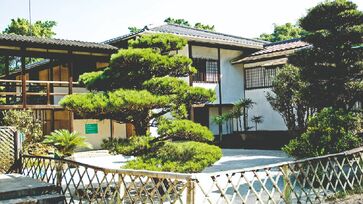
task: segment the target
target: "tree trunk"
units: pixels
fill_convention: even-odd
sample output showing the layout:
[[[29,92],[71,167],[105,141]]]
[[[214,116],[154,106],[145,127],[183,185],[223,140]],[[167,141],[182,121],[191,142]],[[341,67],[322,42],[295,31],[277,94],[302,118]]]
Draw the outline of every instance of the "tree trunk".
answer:
[[[141,121],[136,121],[132,123],[134,126],[136,135],[138,136],[142,136],[146,135],[148,127],[149,126]]]

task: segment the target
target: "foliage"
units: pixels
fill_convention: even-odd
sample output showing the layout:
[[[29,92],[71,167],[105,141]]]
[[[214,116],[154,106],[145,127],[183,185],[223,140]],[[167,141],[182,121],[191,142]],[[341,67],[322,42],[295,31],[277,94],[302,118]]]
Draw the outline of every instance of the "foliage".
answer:
[[[319,113],[309,118],[307,131],[297,138],[290,141],[291,142],[282,149],[287,153],[297,158],[312,157],[345,151],[359,146],[362,144],[362,140],[357,133],[362,132],[361,127],[362,118],[359,114],[348,112],[348,113],[342,110],[335,110],[331,108],[324,108]]]
[[[351,110],[359,99],[363,98],[363,83],[362,85],[363,69],[362,50],[358,48],[353,48],[362,43],[363,29],[363,12],[357,9],[357,5],[347,0],[336,0],[334,1],[326,1],[321,3],[309,10],[308,14],[300,20],[300,26],[309,33],[306,36],[303,40],[311,44],[311,48],[302,50],[296,53],[296,55],[289,58],[290,63],[300,68],[301,79],[306,82],[306,91],[307,89],[306,99],[309,103],[309,106],[316,108],[320,110],[325,107],[342,108],[340,109]]]
[[[187,42],[183,39],[172,35],[165,35],[157,34],[153,35],[145,35],[135,40],[130,40],[130,49],[122,49],[111,57],[110,66],[102,71],[94,72],[83,74],[80,78],[80,82],[93,92],[85,94],[75,94],[64,97],[60,104],[83,117],[105,119],[112,119],[124,123],[133,123],[137,135],[146,135],[151,120],[155,120],[167,113],[171,112],[175,118],[183,119],[187,117],[187,110],[193,104],[205,103],[215,99],[215,95],[213,91],[201,88],[191,87],[184,81],[175,77],[184,77],[189,75],[195,73],[196,69],[191,66],[192,61],[187,57],[175,54],[171,51],[177,50],[185,46]]]
[[[173,142],[167,143],[162,147],[158,150],[157,154],[153,155],[153,154],[137,158],[136,160],[131,161],[126,164],[125,168],[138,169],[144,169],[158,171],[162,171],[181,172],[185,173],[198,172],[202,171],[204,168],[211,165],[222,157],[222,152],[219,147],[198,142],[189,141],[187,142]]]
[[[92,148],[91,143],[90,145],[87,141],[86,143],[86,137],[82,136],[78,133],[76,132],[72,132],[72,133],[67,130],[63,129],[59,130],[56,130],[49,135],[45,136],[45,138],[43,141],[44,144],[48,144],[54,147],[56,156],[63,158],[69,156],[70,156],[75,152],[76,148]]]
[[[31,155],[41,156],[45,156],[49,155],[49,154],[54,152],[54,148],[51,146],[47,144],[39,143],[32,143],[26,146],[26,148],[25,153]]]
[[[139,28],[134,26],[129,26],[128,29],[130,33],[137,33],[141,31],[142,29],[143,28]]]
[[[176,51],[181,49],[187,44],[186,40],[175,35],[169,34],[155,34],[153,35],[144,35],[143,37],[134,39],[129,41],[129,46],[133,48],[150,48],[157,52],[162,54],[164,53],[168,53],[172,51]]]
[[[197,22],[199,23],[195,23],[194,28],[202,30],[213,31],[215,31],[215,26],[213,25],[208,25],[204,24]]]
[[[42,140],[42,138],[43,134],[41,121],[35,118],[33,113],[32,110],[10,110],[6,111],[3,111],[3,117],[2,121],[3,125],[16,127],[16,129],[25,135],[25,139],[24,144],[25,146],[32,143],[36,143]]]
[[[273,79],[271,92],[267,92],[267,99],[273,108],[275,110],[279,112],[284,120],[288,130],[293,131],[299,130],[302,131],[306,129],[307,118],[314,113],[314,109],[308,107],[308,103],[306,100],[306,83],[302,80],[299,72],[299,68],[289,64],[287,64],[278,70],[276,75],[274,79]]]
[[[183,26],[188,27],[190,27],[191,26],[189,22],[187,20],[183,19],[176,19],[169,17],[165,19],[164,22],[168,24],[174,24]]]
[[[157,146],[151,142],[156,138],[149,136],[133,136],[127,139],[121,139],[123,138],[116,139],[114,138],[104,139],[102,145],[101,143],[101,147],[104,149],[108,149],[110,153],[117,154],[121,154],[129,156],[137,156],[145,154],[146,152],[151,150],[151,148]]]
[[[187,27],[192,27],[190,23],[187,20],[183,19],[176,19],[169,17],[163,21],[168,24],[170,24],[179,25]],[[198,22],[196,23],[195,23],[193,27],[197,29],[211,31],[215,31],[215,26],[213,25],[201,24],[203,23]]]
[[[249,129],[248,122],[247,117],[248,119],[248,110],[252,108],[256,103],[252,101],[252,100],[248,98],[243,98],[245,99],[241,99],[235,103],[232,110],[232,115],[233,113],[234,117],[238,119],[240,126],[241,131],[242,129],[241,115],[243,118],[243,130],[246,131]]]
[[[195,123],[189,120],[164,120],[159,124],[158,128],[159,140],[161,140],[172,139],[173,141],[184,140],[194,141],[205,142],[210,142],[214,140],[214,137],[212,133],[208,128],[197,123]]]
[[[251,119],[252,122],[255,123],[255,129],[257,132],[258,126],[258,124],[263,123],[263,116],[253,116]]]
[[[26,36],[33,36],[40,37],[51,38],[56,34],[53,30],[57,23],[54,21],[47,21],[49,20],[43,21],[36,21],[35,23],[31,24],[30,23],[27,19],[23,18],[18,18],[16,19],[11,19],[11,23],[7,26],[3,32],[7,34],[12,34],[10,33]]]
[[[306,31],[303,30],[300,26],[291,24],[292,23],[285,23],[287,24],[280,25],[274,24],[274,31],[270,34],[268,34],[264,33],[260,35],[259,39],[272,42],[277,42],[281,41],[286,40],[297,38],[301,38],[305,36],[306,35]]]
[[[19,18],[15,19],[11,19],[11,20],[10,24],[6,27],[2,33],[7,34],[14,34],[26,36],[31,36],[47,38],[52,38],[56,34],[53,30],[56,25],[56,21],[37,21],[32,24],[26,19],[24,18]],[[9,57],[10,70],[11,69],[15,69],[19,67],[18,65],[20,62],[19,58]],[[0,74],[4,72],[5,64],[5,57],[0,56]],[[40,60],[36,58],[29,59],[27,58],[25,63],[29,63],[34,62]]]

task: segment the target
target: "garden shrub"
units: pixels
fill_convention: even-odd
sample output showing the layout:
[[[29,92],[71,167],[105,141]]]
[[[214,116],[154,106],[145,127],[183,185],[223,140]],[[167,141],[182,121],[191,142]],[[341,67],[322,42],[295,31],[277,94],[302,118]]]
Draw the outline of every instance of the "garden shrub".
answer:
[[[341,110],[335,110],[331,108],[324,108],[318,113],[310,118],[308,122],[308,126],[306,132],[299,137],[290,141],[291,142],[282,149],[287,153],[297,158],[312,157],[345,151],[359,146],[362,144],[362,140],[359,136],[361,129],[361,118],[359,114],[351,112],[347,113]]]
[[[108,149],[110,153],[115,154],[121,154],[129,156],[138,156],[142,154],[151,149],[157,144],[152,143],[152,141],[156,138],[149,136],[133,136],[125,140],[121,138],[117,139],[105,139],[101,145],[102,148],[107,149]]]
[[[123,168],[140,169],[144,169],[158,171],[165,171],[187,173],[195,172],[199,172],[206,168],[214,163],[222,157],[222,152],[220,148],[216,146],[204,143],[192,141],[184,141],[180,142],[169,142],[160,148],[159,148],[157,152],[153,153],[140,157],[135,160],[129,161]]]
[[[158,133],[160,138],[165,139],[172,139],[173,141],[184,140],[188,140],[202,142],[210,142],[214,140],[214,137],[212,132],[206,127],[192,121],[188,120],[173,120],[169,121],[165,120],[159,124],[158,129]]]

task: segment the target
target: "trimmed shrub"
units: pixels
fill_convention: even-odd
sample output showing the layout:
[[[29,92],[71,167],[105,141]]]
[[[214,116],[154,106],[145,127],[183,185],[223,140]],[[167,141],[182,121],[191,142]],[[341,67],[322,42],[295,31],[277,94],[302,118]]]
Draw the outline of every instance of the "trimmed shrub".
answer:
[[[222,157],[222,152],[220,148],[216,146],[198,142],[190,141],[186,141],[182,142],[169,142],[160,148],[156,153],[152,153],[138,158],[136,160],[130,161],[123,168],[140,169],[144,169],[158,171],[165,171],[187,173],[195,172],[199,172],[206,168],[214,163]]]
[[[297,138],[290,141],[291,142],[282,149],[287,153],[297,158],[313,157],[340,152],[358,147],[362,144],[362,140],[358,134],[361,130],[361,119],[359,114],[349,112],[349,114],[341,110],[334,110],[331,108],[325,108],[309,119],[307,131]]]
[[[143,154],[154,147],[157,144],[152,144],[152,141],[156,138],[149,136],[133,136],[128,139],[105,139],[101,145],[102,148],[107,149],[108,149],[110,153],[115,154],[121,154],[129,156],[138,156]]]
[[[214,140],[214,137],[212,132],[206,127],[192,121],[188,120],[174,120],[170,121],[163,121],[159,124],[158,129],[158,133],[160,136],[160,138],[167,139],[172,139],[173,141],[184,140],[188,140],[200,142],[210,142]]]

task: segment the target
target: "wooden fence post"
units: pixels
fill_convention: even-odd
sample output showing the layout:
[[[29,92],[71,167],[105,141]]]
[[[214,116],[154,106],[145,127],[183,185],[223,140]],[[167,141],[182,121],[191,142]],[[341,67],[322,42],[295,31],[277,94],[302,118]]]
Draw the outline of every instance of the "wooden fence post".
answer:
[[[187,182],[187,188],[186,203],[189,204],[194,204],[195,202],[194,203],[195,199],[195,190],[194,186],[195,188],[194,181],[190,179]]]

